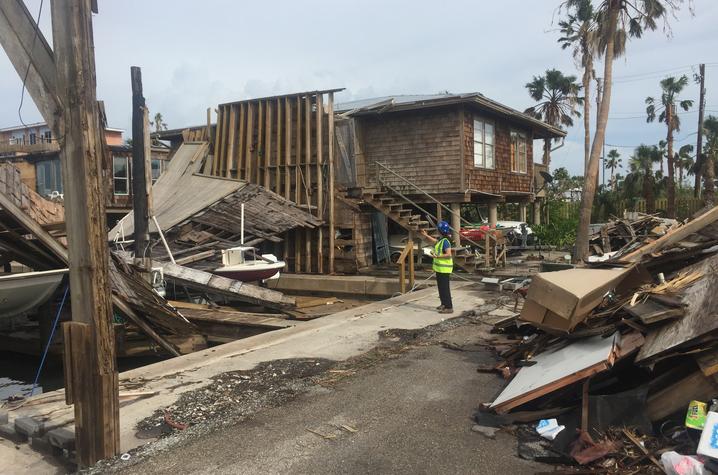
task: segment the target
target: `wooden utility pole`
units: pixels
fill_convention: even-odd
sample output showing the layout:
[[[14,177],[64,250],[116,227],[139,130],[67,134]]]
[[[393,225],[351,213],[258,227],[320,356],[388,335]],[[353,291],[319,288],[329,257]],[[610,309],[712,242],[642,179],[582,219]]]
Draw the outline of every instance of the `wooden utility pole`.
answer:
[[[143,94],[141,68],[133,66],[131,70],[132,102],[132,183],[133,203],[135,264],[149,272],[151,265],[151,261],[149,257],[149,223],[150,215],[148,202],[151,189],[151,175],[148,180],[148,172],[152,169],[148,164],[151,154],[148,117],[148,112]]]
[[[119,453],[119,426],[118,375],[116,370],[111,298],[108,275],[109,256],[106,238],[106,221],[103,186],[102,159],[104,152],[96,92],[91,0],[52,0],[53,50],[48,44],[22,0],[2,0],[0,4],[0,42],[42,115],[59,141],[63,179],[73,321],[65,325],[66,345],[66,399],[75,405],[76,444],[79,464],[85,466]]]
[[[705,103],[705,64],[700,64],[699,68],[700,82],[699,111],[697,137],[696,156],[696,162],[701,161],[703,146],[703,127]],[[696,167],[695,176],[694,193],[694,197],[698,198],[701,194],[701,187],[702,167]]]

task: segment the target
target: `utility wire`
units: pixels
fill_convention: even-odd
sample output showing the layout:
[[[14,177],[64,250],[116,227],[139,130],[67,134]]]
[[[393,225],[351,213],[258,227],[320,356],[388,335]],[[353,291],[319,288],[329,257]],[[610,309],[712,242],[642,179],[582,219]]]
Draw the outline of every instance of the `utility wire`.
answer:
[[[28,64],[23,78],[20,101],[18,109],[18,115],[20,122],[24,127],[28,127],[23,120],[22,115],[22,110],[24,102],[24,95],[26,87],[26,83],[32,63],[32,55],[39,33],[39,28],[40,20],[42,15],[44,0],[41,0],[40,3],[37,17],[36,22],[35,34],[33,35],[33,39],[30,50],[28,53]]]

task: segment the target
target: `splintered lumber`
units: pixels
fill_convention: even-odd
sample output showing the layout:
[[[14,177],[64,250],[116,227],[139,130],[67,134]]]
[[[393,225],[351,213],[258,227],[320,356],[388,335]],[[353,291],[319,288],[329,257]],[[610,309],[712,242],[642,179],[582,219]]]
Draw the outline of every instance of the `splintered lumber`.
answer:
[[[715,207],[684,225],[674,229],[652,242],[645,245],[634,251],[619,258],[617,261],[627,263],[639,261],[643,257],[660,251],[687,238],[712,223],[718,220],[718,207]]]
[[[141,318],[136,314],[132,308],[123,301],[118,298],[114,303],[121,313],[128,317],[132,323],[136,325],[163,348],[174,356],[180,356],[180,352],[172,345],[158,334]]]
[[[695,359],[702,372],[706,376],[711,376],[718,373],[718,348],[714,348],[701,354],[695,357]]]
[[[161,263],[165,278],[179,282],[190,287],[242,301],[259,304],[272,308],[278,308],[295,305],[295,299],[273,290],[263,288],[224,277],[170,263]]]
[[[279,329],[294,326],[296,322],[287,321],[283,314],[267,314],[246,312],[225,310],[205,309],[185,309],[182,314],[193,323],[208,322],[219,324],[254,327],[270,329]]]
[[[695,372],[663,389],[650,396],[647,401],[646,412],[650,420],[655,422],[664,418],[678,411],[685,410],[691,400],[707,401],[714,397],[718,391],[718,385],[712,377],[707,377],[700,370]]]
[[[661,304],[650,299],[649,299],[644,302],[640,302],[633,306],[629,304],[625,305],[623,309],[632,315],[640,319],[642,323],[647,325],[670,319],[678,318],[683,316],[685,312],[684,308],[678,307],[668,307]]]

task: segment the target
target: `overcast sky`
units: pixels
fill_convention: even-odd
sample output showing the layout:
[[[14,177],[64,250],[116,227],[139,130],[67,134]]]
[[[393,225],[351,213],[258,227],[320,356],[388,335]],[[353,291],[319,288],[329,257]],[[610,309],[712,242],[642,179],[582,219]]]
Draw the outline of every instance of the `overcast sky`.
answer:
[[[223,102],[299,91],[345,87],[337,102],[386,95],[476,91],[521,111],[532,104],[524,86],[533,77],[552,67],[581,77],[569,53],[557,46],[556,9],[561,0],[447,0],[442,2],[419,0],[270,1],[190,0],[100,0],[100,13],[94,17],[98,95],[105,102],[110,126],[125,129],[127,138],[131,129],[130,66],[142,66],[144,90],[152,115],[159,110],[171,129],[206,122],[206,108]],[[692,76],[700,62],[707,63],[707,109],[718,116],[718,0],[694,0],[695,17],[685,8],[671,21],[672,35],[657,31],[629,44],[627,57],[615,62],[615,85],[606,143],[619,146],[625,162],[635,144],[656,143],[665,136],[665,126],[646,123],[644,99],[648,95],[659,96],[659,80],[669,74]],[[0,128],[18,124],[21,81],[6,56],[0,52]],[[553,163],[579,174],[583,164],[582,121],[570,130],[565,147],[555,152]],[[678,135],[679,145],[696,142],[697,110],[681,115],[683,126]],[[25,122],[42,120],[30,100],[26,100],[22,115]],[[46,0],[41,24],[49,40],[50,1]],[[683,96],[697,101],[698,87],[692,83]],[[37,15],[40,0],[25,0],[33,15]]]

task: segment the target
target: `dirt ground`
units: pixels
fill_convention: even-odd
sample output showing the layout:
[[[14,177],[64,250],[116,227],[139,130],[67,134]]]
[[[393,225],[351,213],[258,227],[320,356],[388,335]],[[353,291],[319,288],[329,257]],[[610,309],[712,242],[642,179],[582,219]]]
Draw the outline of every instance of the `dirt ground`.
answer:
[[[177,402],[168,414],[170,425],[190,424],[186,430],[170,429],[164,414],[158,413],[142,422],[138,430],[150,436],[167,433],[162,439],[134,450],[126,462],[119,459],[96,466],[94,472],[118,472],[133,474],[169,473],[487,473],[527,474],[548,470],[547,466],[525,461],[516,457],[516,439],[500,431],[494,440],[472,431],[471,416],[479,403],[493,399],[503,383],[497,376],[477,373],[477,365],[492,361],[491,355],[474,344],[486,336],[488,326],[480,323],[480,317],[470,316],[447,321],[421,331],[385,331],[380,346],[361,356],[338,364],[324,360],[290,360],[268,363],[248,372],[229,373],[217,378],[205,389],[193,392]],[[469,345],[472,351],[448,350]]]

